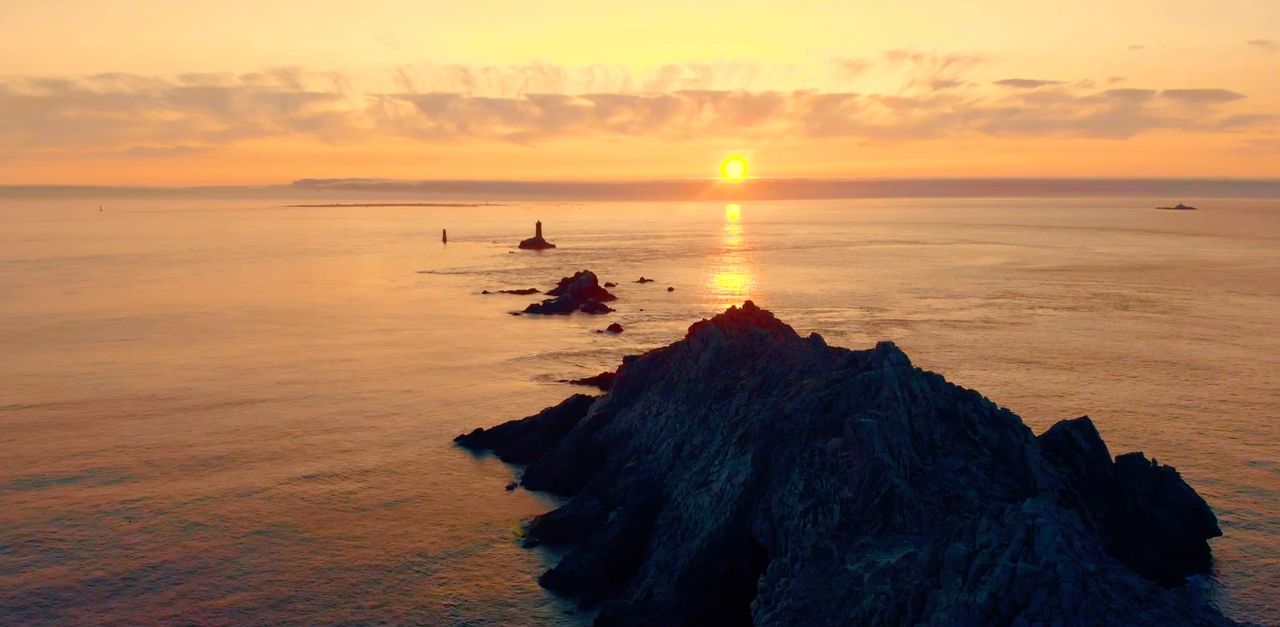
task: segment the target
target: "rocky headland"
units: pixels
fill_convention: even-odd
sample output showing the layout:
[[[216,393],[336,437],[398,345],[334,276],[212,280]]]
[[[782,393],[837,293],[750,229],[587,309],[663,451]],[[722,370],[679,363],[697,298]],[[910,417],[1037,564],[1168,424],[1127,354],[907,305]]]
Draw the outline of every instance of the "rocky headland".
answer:
[[[1220,534],[1214,513],[1174,469],[1132,452],[1113,458],[1088,417],[1060,422],[1037,438],[1016,415],[980,395],[918,368],[891,342],[860,351],[828,346],[818,334],[805,337],[749,302],[691,326],[682,341],[625,360],[599,396],[577,394],[533,416],[458,436],[461,446],[492,451],[507,463],[527,464],[519,481],[525,488],[570,497],[563,506],[528,523],[525,544],[563,547],[565,556],[538,580],[544,587],[597,609],[597,626],[709,625],[1230,625],[1231,621],[1176,584],[1210,566],[1208,539]]]
[[[615,311],[603,303],[615,301],[617,297],[600,285],[597,276],[589,270],[582,270],[569,277],[562,278],[556,287],[546,293],[550,298],[527,306],[522,313],[545,315],[567,315],[576,311],[591,314],[603,314]]]

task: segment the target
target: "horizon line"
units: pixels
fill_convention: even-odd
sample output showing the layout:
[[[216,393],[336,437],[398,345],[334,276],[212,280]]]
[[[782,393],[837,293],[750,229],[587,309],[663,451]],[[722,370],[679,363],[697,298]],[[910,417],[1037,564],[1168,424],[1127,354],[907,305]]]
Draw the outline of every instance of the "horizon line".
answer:
[[[535,200],[785,200],[879,198],[1005,197],[1053,196],[1072,197],[1125,196],[1185,196],[1203,198],[1231,198],[1280,199],[1280,177],[869,177],[863,178],[759,177],[736,183],[713,178],[603,179],[599,180],[495,179],[300,178],[287,183],[259,184],[165,185],[42,184],[0,184],[0,198],[162,197],[172,194],[197,194],[216,198],[374,196],[405,194],[434,198],[493,198]]]

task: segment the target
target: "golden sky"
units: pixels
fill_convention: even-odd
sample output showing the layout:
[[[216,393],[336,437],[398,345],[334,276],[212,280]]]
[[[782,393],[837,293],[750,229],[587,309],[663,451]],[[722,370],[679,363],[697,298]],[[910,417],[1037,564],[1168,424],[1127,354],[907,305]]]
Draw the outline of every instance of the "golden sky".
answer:
[[[211,184],[276,183],[304,177],[377,177],[423,179],[631,179],[711,176],[726,153],[746,154],[754,175],[770,177],[1105,176],[1280,177],[1280,2],[1272,0],[1087,0],[1068,3],[1030,0],[846,0],[839,2],[577,2],[447,2],[307,0],[0,0],[0,184]]]

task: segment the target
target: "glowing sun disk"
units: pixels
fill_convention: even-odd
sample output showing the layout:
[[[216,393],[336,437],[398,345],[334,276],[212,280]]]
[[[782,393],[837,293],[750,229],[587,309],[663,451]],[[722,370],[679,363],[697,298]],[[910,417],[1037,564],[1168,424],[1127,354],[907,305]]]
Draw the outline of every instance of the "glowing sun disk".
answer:
[[[748,172],[748,165],[746,159],[741,156],[734,155],[726,158],[721,164],[720,169],[721,178],[727,181],[736,182],[744,180],[747,176]]]

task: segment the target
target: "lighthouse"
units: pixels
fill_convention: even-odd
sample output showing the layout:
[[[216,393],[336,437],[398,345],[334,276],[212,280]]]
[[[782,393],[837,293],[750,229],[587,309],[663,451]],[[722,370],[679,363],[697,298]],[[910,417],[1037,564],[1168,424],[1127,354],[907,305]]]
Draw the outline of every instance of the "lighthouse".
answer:
[[[542,250],[555,248],[555,245],[546,241],[543,236],[542,229],[542,222],[539,220],[535,222],[535,236],[524,240],[519,243],[519,248],[530,250]]]

